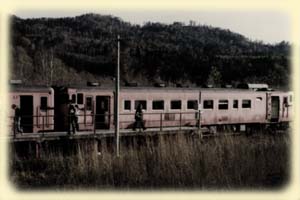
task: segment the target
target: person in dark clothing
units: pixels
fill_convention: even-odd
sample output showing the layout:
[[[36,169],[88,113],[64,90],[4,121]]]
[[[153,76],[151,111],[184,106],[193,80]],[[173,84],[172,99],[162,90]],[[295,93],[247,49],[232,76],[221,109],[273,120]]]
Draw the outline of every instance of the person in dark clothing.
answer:
[[[13,127],[14,125],[13,129],[14,127],[14,133],[23,133],[23,131],[21,127],[21,113],[20,108],[16,105],[14,104],[11,106],[15,113],[14,114],[14,122]]]
[[[146,130],[144,123],[143,117],[143,113],[142,108],[143,108],[142,104],[139,104],[137,107],[135,114],[135,122],[133,128],[134,132],[138,126],[138,128],[143,128],[143,130]]]
[[[72,131],[72,133],[75,134],[76,126],[76,109],[74,105],[73,103],[72,105],[71,101],[69,104],[68,113],[69,114],[68,119],[69,123],[68,134],[71,134],[71,129]]]
[[[79,122],[78,124],[79,120],[80,110],[83,110],[81,109],[80,109],[78,105],[76,103],[75,108],[75,123],[76,131],[79,131]]]

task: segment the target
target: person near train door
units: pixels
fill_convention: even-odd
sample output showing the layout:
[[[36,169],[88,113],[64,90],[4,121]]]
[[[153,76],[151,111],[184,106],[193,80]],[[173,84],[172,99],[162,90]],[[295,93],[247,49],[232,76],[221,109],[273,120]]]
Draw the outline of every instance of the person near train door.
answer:
[[[73,135],[74,133],[75,135],[76,127],[76,109],[74,104],[71,103],[73,102],[69,102],[68,115],[69,126],[68,127],[68,133],[70,136],[72,130]]]
[[[21,133],[22,135],[23,131],[21,127],[21,113],[20,109],[17,105],[13,104],[12,105],[11,107],[14,111],[14,123],[13,125],[14,133]]]
[[[137,106],[137,108],[135,114],[135,122],[133,128],[134,132],[136,129],[137,128],[143,128],[141,129],[146,130],[144,123],[143,116],[143,110],[142,112],[143,107],[141,103]]]
[[[75,120],[74,118],[75,122],[76,131],[79,131],[79,122],[80,110],[83,110],[81,109],[80,109],[78,105],[76,103],[75,108]]]

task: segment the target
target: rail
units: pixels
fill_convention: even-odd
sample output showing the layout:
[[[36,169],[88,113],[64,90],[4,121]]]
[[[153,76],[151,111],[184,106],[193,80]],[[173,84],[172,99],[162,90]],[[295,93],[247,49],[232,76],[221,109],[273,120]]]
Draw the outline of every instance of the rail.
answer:
[[[11,134],[15,137],[19,132],[28,133],[33,133],[46,134],[49,132],[60,131],[68,133],[74,129],[78,123],[78,131],[92,131],[95,135],[97,130],[107,130],[114,129],[114,114],[104,113],[106,114],[81,114],[76,117],[68,115],[61,116],[53,115],[32,115],[22,116],[18,119],[10,116],[10,124]],[[142,129],[141,123],[144,123],[145,128],[156,128],[160,131],[162,131],[166,128],[172,127],[176,128],[180,130],[184,127],[191,127],[200,128],[200,111],[194,112],[165,112],[147,113],[143,113],[143,118],[142,122],[137,123],[134,113],[123,113],[119,115],[120,130],[131,129]]]

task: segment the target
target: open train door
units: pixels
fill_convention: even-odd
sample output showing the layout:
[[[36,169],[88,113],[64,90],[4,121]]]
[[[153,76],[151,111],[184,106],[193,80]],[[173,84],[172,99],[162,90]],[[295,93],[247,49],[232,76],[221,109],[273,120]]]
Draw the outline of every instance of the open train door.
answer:
[[[280,105],[280,100],[279,96],[272,96],[271,99],[271,122],[277,122],[279,121]]]
[[[57,131],[68,131],[69,127],[68,116],[68,107],[69,95],[68,97],[67,89],[64,87],[54,87],[55,92],[54,105],[55,103],[54,114],[54,121],[55,127],[53,128]]]
[[[96,108],[95,124],[95,128],[98,129],[109,129],[110,125],[110,96],[96,96]]]
[[[20,104],[21,122],[21,126],[22,128],[24,133],[32,133],[33,131],[33,96],[31,95],[21,95],[20,98]]]

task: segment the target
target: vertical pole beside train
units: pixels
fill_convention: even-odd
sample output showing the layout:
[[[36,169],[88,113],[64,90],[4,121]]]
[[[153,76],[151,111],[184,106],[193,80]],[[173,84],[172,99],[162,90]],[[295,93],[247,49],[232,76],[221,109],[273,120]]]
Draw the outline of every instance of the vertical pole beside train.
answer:
[[[199,92],[199,96],[198,109],[198,135],[200,135],[201,140],[203,136],[202,134],[201,127],[201,119],[202,115],[201,117],[202,111],[202,106],[201,101],[202,103],[202,97],[201,92]]]
[[[119,157],[120,153],[120,148],[119,135],[119,87],[120,71],[119,73],[120,67],[120,37],[118,34],[117,39],[118,46],[117,57],[117,67],[116,72],[115,89],[115,118],[114,116],[115,122],[115,132],[116,152],[116,156]]]

